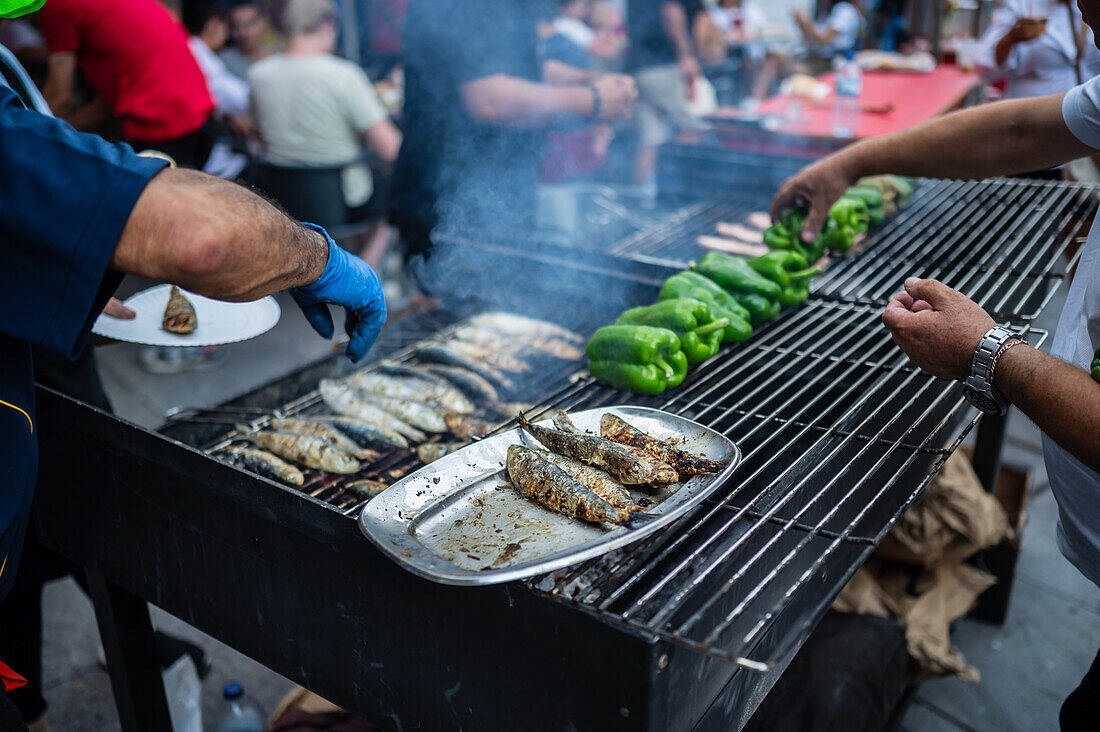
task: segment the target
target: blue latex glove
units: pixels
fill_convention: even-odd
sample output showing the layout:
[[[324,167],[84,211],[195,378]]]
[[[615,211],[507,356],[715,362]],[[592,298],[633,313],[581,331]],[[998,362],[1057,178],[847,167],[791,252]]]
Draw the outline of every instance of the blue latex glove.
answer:
[[[339,247],[323,228],[314,224],[303,223],[302,225],[323,234],[329,245],[328,261],[322,274],[313,284],[290,290],[291,295],[303,312],[307,320],[323,338],[332,338],[334,327],[327,303],[343,306],[346,310],[345,330],[350,338],[346,351],[347,356],[354,362],[360,360],[368,351],[376,339],[386,319],[387,309],[380,279],[373,269],[360,259]]]

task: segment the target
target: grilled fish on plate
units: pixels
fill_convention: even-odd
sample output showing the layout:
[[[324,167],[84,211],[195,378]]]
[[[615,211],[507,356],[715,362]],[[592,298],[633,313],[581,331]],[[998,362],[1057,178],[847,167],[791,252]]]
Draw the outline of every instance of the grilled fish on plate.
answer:
[[[681,450],[666,442],[635,428],[614,414],[606,413],[601,418],[600,428],[602,436],[613,441],[639,449],[650,455],[671,465],[682,475],[691,475],[720,472],[727,465],[729,461],[716,461]]]
[[[633,512],[644,510],[633,499],[625,487],[617,482],[607,472],[572,459],[548,451],[544,451],[539,454],[549,462],[561,469],[578,482],[601,497],[614,507]]]
[[[530,433],[533,437],[555,453],[567,456],[606,471],[623,484],[631,485],[652,484],[657,473],[650,463],[641,459],[619,444],[592,434],[567,432],[532,424],[522,413],[517,418],[521,428]]]
[[[651,483],[655,485],[670,485],[679,481],[680,477],[674,466],[642,448],[632,444],[624,444],[618,440],[612,440],[621,443],[625,449],[640,460],[650,465],[653,471],[653,478]],[[561,431],[574,433],[585,434],[574,425],[565,410],[557,410],[552,421],[555,427]],[[607,438],[607,434],[602,436]]]
[[[577,481],[564,471],[544,459],[537,451],[514,444],[507,451],[506,469],[510,482],[522,495],[551,510],[576,518],[592,522],[623,523],[631,516],[628,511],[614,506]]]
[[[173,285],[170,291],[170,296],[162,320],[162,328],[169,332],[177,334],[190,334],[196,330],[198,323],[194,307],[190,301],[185,297],[177,286]]]

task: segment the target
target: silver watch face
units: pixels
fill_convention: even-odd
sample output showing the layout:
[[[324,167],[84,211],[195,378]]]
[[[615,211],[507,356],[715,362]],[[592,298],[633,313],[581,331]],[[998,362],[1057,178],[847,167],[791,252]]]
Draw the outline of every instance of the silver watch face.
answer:
[[[998,415],[1002,413],[1002,405],[989,395],[985,393],[978,391],[968,386],[963,386],[963,395],[968,401],[984,413]]]

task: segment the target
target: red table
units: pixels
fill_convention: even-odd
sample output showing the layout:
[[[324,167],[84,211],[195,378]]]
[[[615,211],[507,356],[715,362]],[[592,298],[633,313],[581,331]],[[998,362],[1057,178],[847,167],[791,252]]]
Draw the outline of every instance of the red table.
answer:
[[[930,73],[866,72],[863,76],[862,104],[876,106],[894,105],[892,111],[884,113],[861,112],[855,138],[872,137],[910,127],[930,118],[962,106],[967,95],[982,82],[974,72],[963,72],[953,65],[940,65]],[[831,94],[815,106],[803,103],[800,121],[794,124],[785,121],[767,131],[772,135],[805,137],[845,144],[853,138],[834,138],[831,131],[833,94]],[[722,108],[709,118],[721,132],[732,122],[743,132],[746,121],[738,108]],[[782,117],[788,112],[791,102],[789,96],[777,95],[761,101],[758,114]],[[822,75],[819,79],[833,87],[833,73]]]

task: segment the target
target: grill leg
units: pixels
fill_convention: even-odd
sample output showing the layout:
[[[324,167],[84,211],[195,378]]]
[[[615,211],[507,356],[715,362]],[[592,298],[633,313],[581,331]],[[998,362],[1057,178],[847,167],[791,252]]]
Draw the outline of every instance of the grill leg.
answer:
[[[98,572],[87,570],[87,579],[108,664],[116,706],[123,730],[127,732],[171,732],[172,728],[161,674],[155,651],[152,625],[146,603],[109,582]]]
[[[998,582],[980,595],[970,617],[1000,625],[1005,622],[1013,583],[1018,549],[1012,542],[1004,542],[978,553],[971,561],[995,576]],[[979,423],[974,450],[973,467],[983,487],[990,493],[995,492],[1000,470],[1002,451],[1008,415],[1002,416],[984,415]]]
[[[1007,422],[1008,414],[1003,416],[983,415],[978,424],[972,465],[984,489],[991,493],[995,492],[996,484],[1001,462],[1003,443]]]

